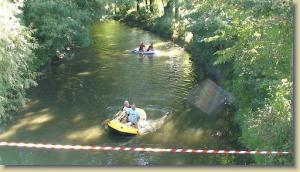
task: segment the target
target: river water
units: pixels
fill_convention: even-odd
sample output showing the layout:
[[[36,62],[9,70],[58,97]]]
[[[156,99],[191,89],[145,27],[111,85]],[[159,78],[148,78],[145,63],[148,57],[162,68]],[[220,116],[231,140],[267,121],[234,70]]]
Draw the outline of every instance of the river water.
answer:
[[[208,115],[187,103],[187,97],[191,89],[197,84],[199,77],[205,75],[194,71],[201,71],[192,62],[188,53],[178,46],[170,42],[145,31],[123,25],[115,21],[108,21],[94,24],[91,30],[92,43],[90,47],[78,51],[73,58],[65,61],[61,64],[55,66],[38,81],[39,85],[29,91],[28,96],[30,100],[17,114],[17,119],[1,127],[0,141],[29,142],[36,143],[69,144],[112,146],[147,147],[160,148],[211,149],[244,149],[238,142],[239,131],[237,126],[233,121],[233,114],[226,110],[222,110],[216,115]],[[9,165],[99,165],[104,166],[111,165],[115,166],[120,165],[197,165],[201,166],[214,165],[244,165],[252,162],[249,155],[216,155],[194,154],[156,153],[96,151],[52,150],[0,147],[0,164]],[[130,138],[126,138],[111,134],[101,123],[118,111],[126,99],[135,104],[146,111],[149,120],[153,121],[158,120],[165,112],[170,112],[171,116],[166,120],[164,124],[153,132],[146,135]],[[147,45],[152,41],[159,54],[153,56],[144,56],[133,54],[129,51],[135,47],[143,40]]]

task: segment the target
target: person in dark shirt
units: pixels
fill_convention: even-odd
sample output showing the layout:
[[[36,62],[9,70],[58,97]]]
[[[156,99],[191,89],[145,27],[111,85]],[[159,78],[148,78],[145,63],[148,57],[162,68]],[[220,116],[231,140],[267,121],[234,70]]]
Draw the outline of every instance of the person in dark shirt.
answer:
[[[139,51],[144,51],[145,46],[143,42],[142,41],[139,47]]]
[[[151,43],[148,48],[147,51],[154,51],[153,43]]]

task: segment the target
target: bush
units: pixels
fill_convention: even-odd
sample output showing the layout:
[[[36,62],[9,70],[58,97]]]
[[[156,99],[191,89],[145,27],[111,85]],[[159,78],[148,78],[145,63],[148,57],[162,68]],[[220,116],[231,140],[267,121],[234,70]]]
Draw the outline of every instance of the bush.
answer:
[[[36,30],[33,37],[37,38],[39,45],[40,45],[36,52],[36,53],[39,58],[38,64],[42,65],[55,58],[56,60],[63,55],[69,50],[76,47],[84,47],[88,46],[90,42],[89,33],[89,28],[95,18],[95,15],[99,13],[95,8],[99,5],[99,1],[88,1],[90,2],[79,0],[72,1],[56,0],[51,1],[37,0],[29,0],[25,2],[24,13],[24,17],[26,24]]]
[[[18,9],[21,4],[15,4],[5,0],[0,2],[0,47],[0,115],[0,122],[7,119],[11,117],[9,114],[12,111],[17,110],[17,108],[25,102],[25,90],[32,86],[36,85],[35,79],[36,73],[32,71],[36,68],[36,67],[33,61],[37,58],[32,51],[35,46],[34,40],[31,36],[31,33],[29,29],[23,26],[20,20],[17,16],[22,15],[20,10]]]
[[[190,16],[196,20],[189,28],[194,33],[193,41],[190,45],[192,49],[197,47],[205,53],[201,58],[214,58],[207,62],[217,67],[229,68],[231,75],[226,77],[224,81],[225,87],[234,93],[238,101],[235,104],[239,111],[235,114],[242,131],[240,140],[250,149],[284,150],[291,151],[293,148],[292,107],[291,103],[292,81],[291,76],[292,72],[291,68],[292,50],[292,27],[291,2],[279,4],[275,4],[272,2],[255,3],[251,1],[235,3],[229,3],[226,1],[221,1],[217,6],[208,2],[200,7],[196,13]],[[256,162],[259,164],[282,164],[289,165],[293,164],[293,158],[288,156],[282,157],[269,157],[263,158],[255,155]]]

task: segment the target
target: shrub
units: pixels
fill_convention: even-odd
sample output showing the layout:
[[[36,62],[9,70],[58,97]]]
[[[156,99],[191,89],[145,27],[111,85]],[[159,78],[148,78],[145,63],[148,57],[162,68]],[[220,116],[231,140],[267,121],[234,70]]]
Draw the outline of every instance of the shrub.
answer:
[[[20,4],[16,3],[16,4],[10,2],[6,0],[0,2],[0,47],[0,115],[0,122],[7,119],[12,117],[8,114],[12,111],[17,110],[17,108],[25,102],[25,91],[30,87],[36,85],[35,79],[36,73],[32,71],[36,68],[36,67],[33,61],[37,58],[32,51],[35,47],[34,39],[32,38],[30,30],[22,25],[22,23],[17,16],[23,15],[19,9]]]

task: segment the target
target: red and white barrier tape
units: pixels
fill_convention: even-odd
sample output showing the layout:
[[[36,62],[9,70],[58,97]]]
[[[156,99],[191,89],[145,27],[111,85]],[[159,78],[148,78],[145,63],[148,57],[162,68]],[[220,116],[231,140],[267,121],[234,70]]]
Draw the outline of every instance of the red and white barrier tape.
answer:
[[[77,150],[83,150],[114,151],[124,151],[145,152],[165,152],[180,153],[184,153],[205,154],[267,154],[278,155],[291,154],[291,152],[281,151],[248,151],[226,150],[213,150],[191,149],[177,149],[173,148],[169,149],[163,148],[144,148],[122,147],[114,147],[92,146],[70,145],[48,144],[44,144],[26,143],[4,142],[0,142],[0,146],[17,147],[37,148],[52,149],[56,149]]]

